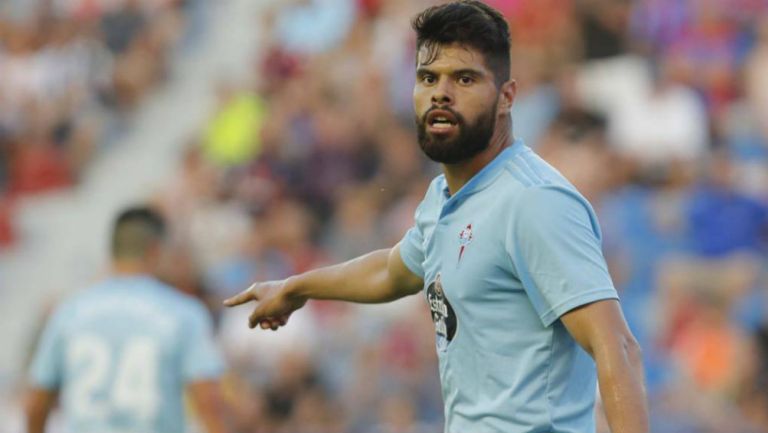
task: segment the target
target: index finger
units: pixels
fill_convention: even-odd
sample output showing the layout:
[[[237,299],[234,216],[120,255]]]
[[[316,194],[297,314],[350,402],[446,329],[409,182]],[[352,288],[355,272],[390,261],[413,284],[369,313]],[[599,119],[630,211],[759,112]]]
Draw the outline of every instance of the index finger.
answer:
[[[231,307],[243,304],[252,300],[259,300],[252,289],[257,285],[253,284],[245,290],[234,296],[223,301],[223,304],[228,307]]]

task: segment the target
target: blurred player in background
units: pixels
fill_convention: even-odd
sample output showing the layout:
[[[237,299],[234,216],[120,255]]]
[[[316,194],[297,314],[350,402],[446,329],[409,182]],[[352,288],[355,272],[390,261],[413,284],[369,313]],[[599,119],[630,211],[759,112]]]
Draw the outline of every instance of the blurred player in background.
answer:
[[[390,301],[424,290],[434,320],[446,419],[446,433],[520,432],[579,433],[595,432],[594,409],[597,376],[609,424],[614,433],[648,433],[648,418],[640,351],[625,322],[602,252],[600,230],[592,207],[568,181],[521,142],[513,138],[510,111],[516,92],[516,83],[510,79],[509,28],[501,14],[479,1],[465,0],[428,8],[412,22],[417,34],[416,83],[413,96],[419,142],[426,155],[443,166],[444,175],[435,178],[415,215],[416,223],[398,245],[338,265],[312,271],[280,281],[258,283],[224,303],[229,306],[258,301],[249,325],[273,330],[285,324],[290,314],[311,299],[333,299],[369,303]]]
[[[131,208],[121,213],[115,222],[112,239],[113,276],[77,295],[59,307],[47,324],[31,367],[31,389],[28,396],[27,413],[28,433],[44,433],[46,421],[59,396],[65,421],[70,431],[81,433],[131,432],[136,433],[177,433],[185,431],[184,392],[188,392],[201,423],[209,433],[225,432],[218,380],[224,365],[213,340],[211,319],[203,304],[158,281],[155,277],[163,252],[166,225],[158,214],[148,208]]]

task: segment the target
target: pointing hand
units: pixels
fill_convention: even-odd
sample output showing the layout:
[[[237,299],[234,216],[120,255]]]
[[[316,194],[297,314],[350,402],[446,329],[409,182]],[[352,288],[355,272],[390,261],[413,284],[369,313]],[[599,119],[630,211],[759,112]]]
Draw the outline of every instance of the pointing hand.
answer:
[[[290,290],[289,280],[282,280],[278,281],[257,282],[242,292],[224,301],[225,306],[232,307],[252,301],[258,302],[249,318],[249,327],[254,328],[258,325],[263,329],[269,329],[276,330],[280,327],[285,325],[290,315],[305,304],[307,299],[297,295]]]

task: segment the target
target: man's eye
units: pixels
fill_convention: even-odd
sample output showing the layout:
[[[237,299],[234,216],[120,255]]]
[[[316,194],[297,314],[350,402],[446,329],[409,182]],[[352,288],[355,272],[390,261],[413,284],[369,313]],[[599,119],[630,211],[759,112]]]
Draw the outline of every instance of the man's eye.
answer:
[[[426,84],[434,84],[436,81],[435,77],[431,75],[424,75],[422,78],[422,82]]]
[[[459,79],[460,84],[467,85],[471,84],[475,81],[474,80],[472,77],[468,76],[461,76]]]

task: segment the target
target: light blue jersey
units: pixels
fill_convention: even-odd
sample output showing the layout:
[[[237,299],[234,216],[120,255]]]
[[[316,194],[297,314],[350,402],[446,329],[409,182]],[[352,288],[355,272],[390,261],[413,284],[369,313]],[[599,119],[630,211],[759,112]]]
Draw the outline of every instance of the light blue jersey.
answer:
[[[59,307],[47,325],[31,368],[31,382],[38,387],[61,390],[60,401],[70,431],[80,433],[179,433],[185,431],[183,404],[183,387],[189,382],[219,377],[223,369],[222,359],[213,341],[211,320],[203,304],[147,276],[113,278],[81,293]]]
[[[425,292],[436,328],[440,371],[448,433],[586,433],[595,431],[593,411],[596,391],[596,372],[593,361],[568,333],[559,317],[575,307],[599,300],[617,298],[601,249],[598,223],[590,205],[565,178],[518,140],[504,151],[451,197],[444,176],[439,176],[432,183],[416,213],[416,223],[401,242],[401,255],[407,267],[425,280]]]

